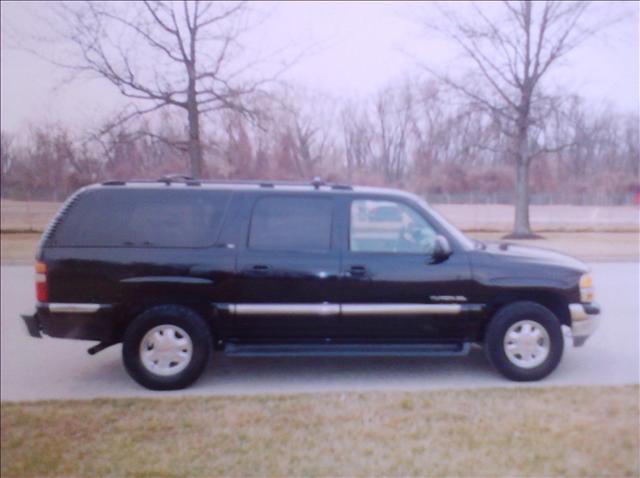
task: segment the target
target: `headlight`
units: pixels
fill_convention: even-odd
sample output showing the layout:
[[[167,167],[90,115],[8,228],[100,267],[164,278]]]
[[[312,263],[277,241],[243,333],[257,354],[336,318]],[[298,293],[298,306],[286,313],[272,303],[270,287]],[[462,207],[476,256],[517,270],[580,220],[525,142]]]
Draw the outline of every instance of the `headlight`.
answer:
[[[593,302],[594,298],[594,293],[593,280],[591,274],[587,273],[582,276],[579,283],[581,302],[586,303]]]

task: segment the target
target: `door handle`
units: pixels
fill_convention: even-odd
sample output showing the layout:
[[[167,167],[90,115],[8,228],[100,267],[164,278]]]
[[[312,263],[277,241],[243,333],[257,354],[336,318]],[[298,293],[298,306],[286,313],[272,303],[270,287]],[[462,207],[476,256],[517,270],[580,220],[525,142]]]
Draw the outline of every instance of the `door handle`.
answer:
[[[272,267],[270,265],[260,264],[259,264],[251,266],[248,270],[249,272],[261,274],[267,273],[271,271]]]
[[[365,277],[367,274],[367,268],[364,266],[358,265],[354,265],[349,268],[349,269],[346,275],[353,277]]]

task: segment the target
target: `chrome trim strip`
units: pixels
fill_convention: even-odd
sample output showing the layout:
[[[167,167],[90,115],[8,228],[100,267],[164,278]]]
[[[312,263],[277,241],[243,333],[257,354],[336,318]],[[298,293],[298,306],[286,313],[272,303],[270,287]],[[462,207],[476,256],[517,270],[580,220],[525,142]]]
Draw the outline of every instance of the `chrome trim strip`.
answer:
[[[325,303],[321,304],[261,304],[239,304],[231,305],[230,312],[237,315],[317,315],[321,316],[336,315],[340,314],[340,306],[336,304]]]
[[[403,304],[399,303],[379,304],[333,304],[329,303],[317,304],[280,304],[259,303],[255,304],[225,304],[223,308],[236,315],[316,315],[323,316],[340,314],[349,316],[370,315],[404,315],[427,314],[457,315],[462,313],[464,309],[462,304]]]
[[[48,308],[51,313],[94,313],[102,308],[102,304],[91,304],[69,303],[49,303]]]
[[[432,314],[455,315],[462,313],[463,309],[462,304],[413,304],[392,303],[388,304],[344,304],[341,306],[342,314],[354,316],[361,315],[401,315],[405,314],[409,315],[418,314]]]
[[[243,304],[216,304],[217,308],[224,310],[233,315],[306,315],[323,316],[338,315],[355,316],[378,315],[459,315],[465,311],[472,312],[482,311],[482,306],[473,304],[422,304],[416,303],[412,304],[394,303],[377,304],[373,303],[349,304],[336,304],[332,303],[314,304],[283,304],[261,303],[245,303]]]

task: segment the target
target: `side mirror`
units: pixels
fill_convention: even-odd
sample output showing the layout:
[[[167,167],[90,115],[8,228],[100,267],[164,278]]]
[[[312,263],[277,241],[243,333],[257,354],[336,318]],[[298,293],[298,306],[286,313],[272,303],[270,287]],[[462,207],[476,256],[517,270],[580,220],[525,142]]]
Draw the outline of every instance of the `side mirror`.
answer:
[[[447,238],[441,235],[437,235],[435,239],[434,249],[432,255],[432,263],[439,263],[445,261],[453,252]]]

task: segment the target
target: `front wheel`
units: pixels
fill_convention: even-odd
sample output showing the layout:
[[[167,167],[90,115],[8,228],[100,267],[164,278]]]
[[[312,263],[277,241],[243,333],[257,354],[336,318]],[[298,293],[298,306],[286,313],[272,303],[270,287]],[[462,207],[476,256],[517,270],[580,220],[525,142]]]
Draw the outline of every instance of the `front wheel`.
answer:
[[[147,388],[155,390],[172,390],[185,388],[193,383],[201,375],[209,360],[212,342],[209,329],[200,316],[194,311],[185,307],[174,305],[164,305],[151,308],[134,319],[125,332],[122,351],[125,368],[135,381]]]
[[[486,355],[494,367],[507,378],[517,381],[533,381],[542,379],[551,373],[557,366],[562,356],[564,343],[560,323],[554,314],[548,309],[537,303],[523,301],[510,304],[500,309],[491,320],[486,331],[484,347]]]

